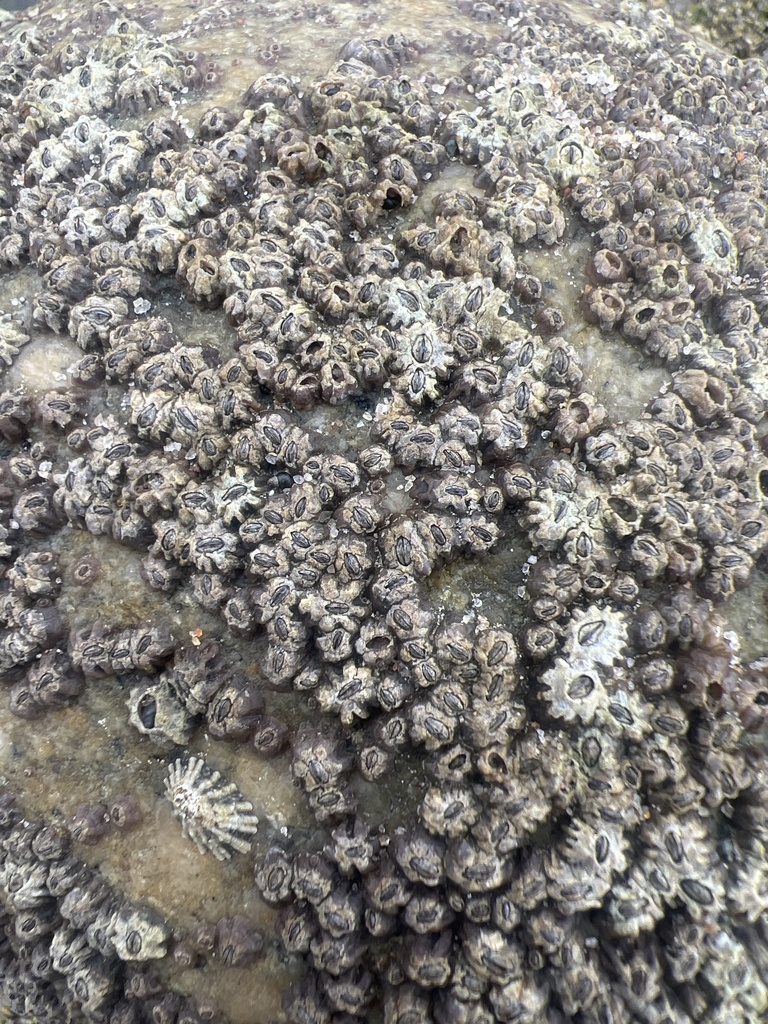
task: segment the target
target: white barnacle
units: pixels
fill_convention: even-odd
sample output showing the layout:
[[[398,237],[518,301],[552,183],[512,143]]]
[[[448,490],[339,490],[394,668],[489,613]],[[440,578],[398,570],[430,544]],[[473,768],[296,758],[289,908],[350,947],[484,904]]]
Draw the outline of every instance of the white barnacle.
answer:
[[[252,804],[244,798],[234,783],[223,782],[219,772],[208,768],[202,758],[192,757],[186,762],[178,758],[170,768],[165,783],[166,794],[172,805],[174,813],[181,824],[184,835],[192,840],[201,852],[211,851],[218,860],[228,860],[233,850],[243,853],[249,852],[251,848],[250,836],[256,834],[259,818],[252,813]]]

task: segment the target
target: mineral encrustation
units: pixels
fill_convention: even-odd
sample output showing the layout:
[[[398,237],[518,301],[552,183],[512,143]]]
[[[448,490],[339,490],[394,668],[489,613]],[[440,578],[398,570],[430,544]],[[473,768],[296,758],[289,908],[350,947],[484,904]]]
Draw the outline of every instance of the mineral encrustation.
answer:
[[[177,934],[163,978],[130,961],[165,956],[172,929],[157,909],[138,907],[68,853],[68,843],[141,842],[142,809],[131,792],[79,799],[66,836],[26,806],[22,780],[0,808],[1,993],[12,1013],[24,1020],[191,1024],[215,1012],[182,999],[175,969],[193,973],[202,961],[248,972],[257,956],[289,961],[293,975],[280,1018],[291,1023],[486,1024],[751,1024],[768,1014],[767,653],[765,639],[745,636],[735,611],[741,590],[758,596],[768,544],[768,65],[721,52],[640,3],[462,2],[444,16],[442,40],[360,31],[319,78],[281,71],[289,47],[262,39],[257,60],[275,67],[229,95],[213,53],[205,55],[206,30],[241,24],[264,5],[210,4],[167,36],[102,0],[63,21],[55,4],[4,28],[0,48],[0,258],[9,281],[32,291],[0,314],[1,670],[7,686],[3,731],[50,729],[94,688],[114,695],[112,714],[134,728],[120,755],[152,777],[199,848],[247,865],[275,927],[266,940],[240,912]],[[102,597],[117,548],[138,566],[154,606],[202,616],[216,626],[172,631],[162,619],[127,621]],[[302,828],[278,827],[217,760],[237,765],[241,781],[266,757],[289,772],[307,811]],[[60,336],[74,353],[65,377],[38,385],[31,368]],[[642,396],[627,406],[596,383],[634,366]],[[329,8],[299,3],[295,18],[333,25]]]

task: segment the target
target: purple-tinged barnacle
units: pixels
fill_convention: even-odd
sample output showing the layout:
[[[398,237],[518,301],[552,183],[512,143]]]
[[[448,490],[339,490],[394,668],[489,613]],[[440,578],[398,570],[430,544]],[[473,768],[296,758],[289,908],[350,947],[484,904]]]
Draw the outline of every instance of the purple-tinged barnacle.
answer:
[[[153,1024],[178,1024],[180,1019],[183,1005],[182,997],[177,993],[167,993],[164,995],[159,995],[151,1001]]]
[[[260,756],[266,758],[272,758],[278,756],[288,747],[290,740],[287,726],[281,721],[269,715],[260,715],[256,718],[252,731],[250,741],[255,752]]]
[[[28,671],[26,681],[30,700],[40,708],[52,707],[56,708],[65,706],[82,693],[84,681],[80,672],[72,666],[68,658],[57,651],[45,651]]]
[[[92,805],[80,805],[68,825],[71,834],[74,839],[86,845],[94,845],[105,835],[111,831],[112,825],[107,805],[103,803]]]
[[[246,918],[240,915],[236,915],[231,918],[220,918],[216,925],[216,942],[215,951],[220,961],[227,967],[244,967],[252,964],[263,946],[263,939],[259,932],[254,928]]]
[[[110,821],[121,831],[133,829],[140,823],[143,817],[141,809],[136,799],[128,794],[121,794],[111,798],[108,804],[108,810]]]
[[[357,885],[346,882],[342,882],[334,886],[327,896],[315,905],[315,910],[320,927],[336,938],[359,931],[362,922],[363,908],[363,897]]]
[[[126,978],[124,990],[126,998],[132,1002],[139,1003],[160,995],[163,990],[163,985],[158,973],[154,968],[142,966],[135,964],[129,964],[126,973]],[[128,1023],[133,1024],[133,1020]]]
[[[318,925],[312,906],[303,901],[284,907],[279,913],[276,927],[276,931],[283,947],[289,954],[306,954],[309,950],[310,944],[318,930]]]
[[[242,742],[249,738],[264,709],[263,697],[255,684],[239,677],[235,677],[222,685],[209,704],[207,710],[208,729],[211,735],[217,738],[231,741]]]

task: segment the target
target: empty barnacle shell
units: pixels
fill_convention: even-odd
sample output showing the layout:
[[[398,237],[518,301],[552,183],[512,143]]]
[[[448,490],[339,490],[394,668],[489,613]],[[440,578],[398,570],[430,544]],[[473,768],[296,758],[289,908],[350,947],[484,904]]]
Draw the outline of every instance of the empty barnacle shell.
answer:
[[[209,851],[219,860],[230,859],[233,850],[244,854],[251,849],[251,836],[257,832],[258,819],[252,812],[252,804],[244,799],[234,783],[224,783],[219,772],[208,768],[202,758],[192,757],[185,763],[179,758],[170,767],[165,783],[165,791],[185,835],[192,840],[202,853]]]
[[[136,686],[132,689],[127,703],[130,711],[129,720],[139,732],[152,738],[157,742],[163,745],[171,744],[184,745],[190,737],[194,724],[192,717],[168,681],[163,679],[153,684]]]

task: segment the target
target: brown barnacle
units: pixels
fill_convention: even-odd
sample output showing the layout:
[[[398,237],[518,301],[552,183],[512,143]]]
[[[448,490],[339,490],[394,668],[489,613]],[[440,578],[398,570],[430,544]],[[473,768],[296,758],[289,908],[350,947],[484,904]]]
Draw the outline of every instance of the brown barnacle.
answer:
[[[58,293],[70,302],[75,303],[83,300],[92,290],[94,276],[87,262],[84,258],[74,255],[65,255],[53,263],[43,280],[46,287]]]
[[[32,407],[28,397],[21,389],[4,391],[0,396],[0,434],[6,441],[15,442],[22,440],[27,434],[26,428],[32,417]]]
[[[68,824],[69,831],[74,839],[86,845],[94,845],[105,835],[111,831],[112,825],[108,807],[104,802],[91,805],[85,804],[79,805]]]
[[[215,952],[222,964],[227,967],[245,967],[251,965],[263,948],[264,942],[261,935],[246,918],[241,915],[236,915],[231,918],[220,918],[216,924]]]
[[[40,485],[26,488],[19,496],[13,508],[13,517],[21,529],[28,530],[34,534],[44,534],[60,524],[60,520],[53,502],[53,495],[51,487],[45,483]]]
[[[497,480],[508,500],[514,505],[527,501],[534,497],[539,487],[537,480],[528,466],[524,463],[512,463],[500,470],[497,475]]]
[[[666,569],[668,562],[668,555],[662,542],[651,534],[642,532],[635,535],[632,539],[628,553],[638,578],[643,584],[658,578]]]
[[[64,297],[52,292],[43,292],[36,296],[33,307],[33,324],[44,325],[57,334],[62,332],[67,326],[71,308],[69,303]]]
[[[177,279],[185,285],[194,300],[209,305],[214,305],[219,301],[222,291],[219,279],[217,248],[214,244],[198,237],[185,244],[178,253],[177,270]]]
[[[309,722],[300,727],[293,741],[293,753],[292,772],[294,777],[307,792],[334,786],[344,776],[349,773],[352,766],[352,759],[338,739],[328,732],[313,727]]]
[[[73,307],[69,316],[68,327],[70,335],[85,352],[96,341],[104,342],[108,339],[110,332],[127,320],[129,313],[128,302],[121,296],[107,298],[91,295],[82,302]]]
[[[176,563],[166,560],[166,558],[147,555],[141,562],[140,570],[142,577],[151,588],[167,592],[174,591],[182,580],[182,572]]]
[[[521,631],[519,639],[523,650],[533,662],[541,662],[555,651],[560,637],[560,632],[556,624],[548,622],[532,623]]]
[[[293,860],[281,847],[273,846],[265,854],[261,863],[257,863],[254,873],[256,885],[263,900],[271,906],[275,907],[289,903],[292,898],[292,885],[294,877],[294,865]]]
[[[625,304],[619,289],[614,285],[601,284],[593,286],[587,286],[581,296],[581,303],[587,321],[598,326],[603,330],[610,330],[623,318],[625,310]]]
[[[430,888],[440,885],[445,878],[443,860],[446,845],[437,837],[432,836],[418,825],[408,831],[404,831],[395,835],[392,847],[396,863],[409,881],[422,884]],[[375,904],[385,912],[392,903],[391,897],[383,901],[381,892]],[[370,898],[374,890],[366,886]]]
[[[264,758],[273,758],[282,753],[288,746],[290,742],[289,731],[285,723],[270,715],[259,715],[254,724],[250,741],[255,753]]]
[[[363,779],[370,782],[375,782],[392,772],[395,764],[395,752],[373,742],[367,742],[362,745],[356,755],[355,763],[356,769]]]
[[[317,920],[310,904],[303,902],[282,908],[277,916],[276,931],[282,945],[288,954],[296,954],[308,953],[311,942],[318,930]]]
[[[8,709],[15,717],[30,721],[40,717],[43,713],[44,709],[35,698],[27,681],[21,681],[11,688],[9,698]]]
[[[750,578],[754,563],[751,555],[734,545],[716,545],[707,560],[707,572],[703,585],[705,592],[712,597],[721,598],[726,598],[730,596],[737,590],[746,586]]]
[[[137,799],[129,794],[118,794],[110,799],[107,805],[110,820],[120,831],[127,831],[136,827],[142,821],[143,815]]]
[[[82,693],[84,681],[80,672],[73,668],[68,658],[55,650],[44,652],[29,670],[27,674],[26,683],[31,703],[40,708],[65,706]]]
[[[240,677],[234,677],[231,681],[220,687],[207,709],[207,719],[209,732],[216,738],[239,742],[244,741],[250,737],[254,727],[264,710],[264,700],[256,684]]]

